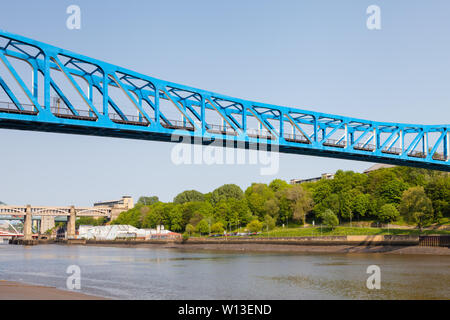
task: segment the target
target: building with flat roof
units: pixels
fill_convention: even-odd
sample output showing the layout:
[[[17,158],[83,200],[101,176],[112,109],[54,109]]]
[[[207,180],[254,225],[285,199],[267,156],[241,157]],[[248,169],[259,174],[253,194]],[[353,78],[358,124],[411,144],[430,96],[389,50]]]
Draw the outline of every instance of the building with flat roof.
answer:
[[[334,173],[323,173],[320,177],[316,177],[304,179],[291,179],[290,182],[291,185],[300,184],[310,182],[315,182],[319,181],[323,179],[333,179],[335,175]],[[388,168],[396,167],[395,165],[383,164],[374,164],[362,172],[365,174],[381,169]]]
[[[290,180],[290,184],[294,185],[296,184],[300,184],[308,182],[315,182],[319,181],[323,179],[333,179],[335,175],[334,173],[324,173],[319,177],[310,178],[304,179],[292,179]]]
[[[103,201],[94,203],[94,207],[107,207],[112,209],[111,212],[111,220],[113,220],[117,218],[121,212],[127,211],[133,208],[134,206],[134,202],[132,197],[130,196],[122,196],[122,198],[118,200]]]
[[[373,165],[367,169],[362,172],[365,174],[367,174],[373,171],[374,171],[385,168],[390,168],[395,167],[395,165],[383,164],[375,164]]]

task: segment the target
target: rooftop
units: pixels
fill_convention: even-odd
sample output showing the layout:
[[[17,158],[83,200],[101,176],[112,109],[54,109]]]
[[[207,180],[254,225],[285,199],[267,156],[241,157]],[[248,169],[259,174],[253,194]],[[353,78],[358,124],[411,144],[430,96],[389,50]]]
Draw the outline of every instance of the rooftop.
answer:
[[[373,165],[364,171],[362,172],[366,174],[370,172],[385,168],[390,168],[395,167],[395,165],[383,164],[375,164]]]

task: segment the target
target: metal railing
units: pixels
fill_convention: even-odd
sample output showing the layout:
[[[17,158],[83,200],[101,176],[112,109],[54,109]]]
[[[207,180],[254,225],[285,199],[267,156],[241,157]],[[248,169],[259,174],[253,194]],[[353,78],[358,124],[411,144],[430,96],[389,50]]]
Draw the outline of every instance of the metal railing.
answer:
[[[89,110],[76,110],[77,114],[77,115],[72,112],[72,110],[66,107],[56,106],[51,106],[50,111],[57,117],[70,119],[87,120],[94,121],[98,118],[97,117],[95,113]]]
[[[219,125],[213,124],[206,124],[207,128],[206,130],[211,133],[215,133],[229,135],[237,135],[237,133],[232,127],[228,126]]]
[[[409,151],[408,156],[412,157],[421,158],[426,158],[426,153],[420,151],[416,151],[414,150],[410,152]]]
[[[442,161],[447,161],[448,159],[448,155],[447,157],[442,153],[437,153],[437,152],[433,154],[432,159]]]
[[[122,118],[122,116],[118,114],[112,113],[108,113],[108,116],[113,122],[123,124],[130,124],[135,125],[148,126],[149,125],[149,121],[143,116],[135,115],[124,115],[126,119]],[[150,119],[153,120],[155,119]]]
[[[182,129],[190,131],[192,131],[194,130],[194,126],[188,121],[187,120],[183,121],[177,120],[169,120],[168,118],[167,122],[161,122],[161,124],[164,128],[173,129]]]
[[[346,144],[346,142],[347,141],[343,140],[328,139],[322,144],[325,146],[336,147],[341,148],[345,148]]]
[[[284,134],[283,137],[286,141],[291,142],[301,143],[304,144],[310,144],[311,142],[303,135],[288,134]]]
[[[74,119],[94,121],[98,119],[96,115],[92,110],[87,110],[75,109],[76,115],[71,109],[64,106],[52,106],[51,111],[54,115],[61,118]],[[124,119],[121,115],[113,113],[108,113],[108,116],[114,123],[129,124],[147,126],[149,123],[147,119],[143,116],[139,117],[138,115],[124,115],[126,119]]]
[[[56,117],[71,119],[94,121],[98,120],[96,114],[90,110],[76,109],[77,115],[69,108],[65,106],[54,106],[49,109]],[[10,102],[0,101],[0,112],[19,114],[37,115],[38,112],[33,104],[21,104],[22,110],[18,109],[14,103]],[[147,126],[151,123],[143,116],[135,115],[125,115],[125,120],[121,115],[114,113],[108,113],[108,117],[114,122],[124,124]],[[164,128],[175,129],[181,129],[194,131],[194,127],[188,120],[167,120],[167,122],[161,119],[161,124]],[[237,133],[232,127],[228,126],[213,124],[206,124],[208,133],[217,133],[227,135],[237,135]],[[270,131],[255,129],[247,129],[247,136],[262,139],[272,139],[274,138]],[[289,134],[285,133],[283,137],[286,141],[307,144],[312,144],[303,134]],[[327,139],[323,144],[325,146],[344,148],[346,147],[346,140]],[[376,146],[372,144],[357,143],[352,147],[357,150],[372,152],[376,150]],[[381,152],[386,154],[401,155],[405,150],[395,147],[382,149]],[[432,160],[445,161],[449,161],[449,156],[442,153],[436,152],[432,155]],[[408,153],[408,156],[418,158],[426,158],[427,154],[421,151],[414,150]],[[156,121],[153,117],[149,121]]]
[[[0,101],[0,111],[3,112],[8,113],[25,114],[36,115],[39,111],[35,110],[35,106],[31,104],[21,104],[23,110],[19,110],[15,104],[11,102],[4,102]]]
[[[372,152],[376,150],[376,146],[372,144],[356,143],[353,148],[356,150],[367,151],[368,151]]]
[[[442,247],[450,247],[450,236],[446,235],[422,235],[424,236],[419,236],[419,246],[423,246]]]
[[[274,138],[272,134],[268,131],[267,130],[251,129],[247,129],[247,135],[250,137],[261,139],[265,139],[270,140]]]
[[[386,148],[380,151],[387,154],[390,154],[399,155],[403,153],[403,150],[400,148],[394,147],[390,147],[392,148]]]

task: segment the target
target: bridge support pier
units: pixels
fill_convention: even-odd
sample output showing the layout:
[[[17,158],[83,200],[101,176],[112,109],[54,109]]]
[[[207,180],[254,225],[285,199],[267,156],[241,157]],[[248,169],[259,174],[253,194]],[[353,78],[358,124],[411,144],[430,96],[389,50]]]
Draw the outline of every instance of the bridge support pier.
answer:
[[[76,226],[76,220],[75,207],[73,206],[71,206],[70,211],[70,215],[68,216],[67,227],[67,236],[70,240],[70,238],[74,238],[76,234],[75,230]]]
[[[23,230],[24,236],[24,240],[32,240],[32,222],[31,205],[27,205],[26,209],[26,213],[24,217],[24,225]]]

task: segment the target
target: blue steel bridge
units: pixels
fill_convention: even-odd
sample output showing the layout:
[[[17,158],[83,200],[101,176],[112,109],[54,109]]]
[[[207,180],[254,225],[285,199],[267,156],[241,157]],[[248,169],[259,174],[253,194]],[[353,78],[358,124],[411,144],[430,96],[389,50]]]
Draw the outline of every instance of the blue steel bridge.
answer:
[[[450,124],[427,125],[372,121],[256,102],[231,97],[162,80],[18,35],[0,30],[0,128],[164,141],[170,141],[173,134],[195,138],[205,144],[215,141],[227,146],[250,148],[263,145],[280,152],[384,163],[449,171]]]

